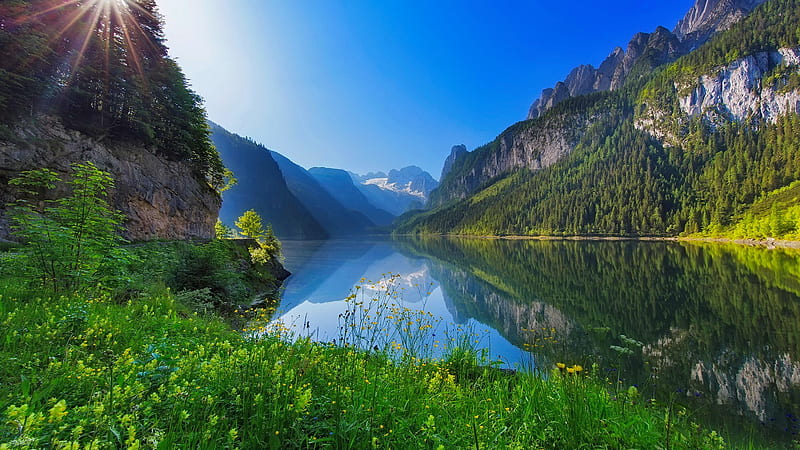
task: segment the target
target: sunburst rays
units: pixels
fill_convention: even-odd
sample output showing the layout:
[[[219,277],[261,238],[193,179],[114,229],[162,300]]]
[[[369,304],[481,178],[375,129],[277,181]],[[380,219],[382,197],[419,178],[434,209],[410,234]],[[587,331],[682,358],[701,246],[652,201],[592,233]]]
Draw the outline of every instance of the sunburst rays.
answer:
[[[41,0],[34,3],[33,12],[15,19],[18,24],[37,19],[51,19],[52,29],[49,37],[52,44],[68,35],[75,53],[71,64],[70,79],[83,63],[90,45],[99,43],[104,53],[104,70],[108,72],[111,62],[113,48],[117,45],[122,45],[127,64],[134,69],[141,79],[145,81],[145,68],[142,62],[142,52],[146,50],[143,45],[157,51],[157,45],[149,34],[142,27],[138,19],[143,16],[151,20],[158,20],[151,12],[144,8],[135,0]]]

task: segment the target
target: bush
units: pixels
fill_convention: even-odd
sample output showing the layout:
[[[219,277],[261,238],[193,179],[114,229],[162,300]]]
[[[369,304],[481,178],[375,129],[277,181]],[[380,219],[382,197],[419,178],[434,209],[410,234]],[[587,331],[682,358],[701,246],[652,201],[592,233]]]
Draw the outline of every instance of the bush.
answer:
[[[99,170],[92,162],[72,164],[73,175],[65,181],[51,170],[43,168],[24,172],[9,183],[19,190],[18,200],[11,206],[9,214],[12,222],[12,231],[23,243],[17,262],[23,265],[28,275],[55,292],[84,288],[102,279],[101,273],[114,273],[103,268],[126,258],[126,253],[118,247],[121,241],[118,233],[123,216],[111,208],[107,199],[107,192],[114,185],[109,173]],[[55,190],[64,183],[70,192],[61,198],[53,199]]]

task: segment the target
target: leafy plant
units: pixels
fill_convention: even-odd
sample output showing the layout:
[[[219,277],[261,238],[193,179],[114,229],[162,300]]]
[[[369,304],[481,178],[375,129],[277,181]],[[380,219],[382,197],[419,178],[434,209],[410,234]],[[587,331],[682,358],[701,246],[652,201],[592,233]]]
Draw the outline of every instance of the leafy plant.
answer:
[[[105,264],[125,257],[125,253],[119,246],[121,239],[118,234],[122,215],[112,209],[107,200],[107,191],[114,185],[111,176],[91,163],[74,163],[72,176],[63,182],[56,172],[45,168],[26,171],[9,183],[19,190],[20,196],[10,210],[13,233],[25,243],[20,252],[21,261],[41,284],[57,292],[85,287],[92,282],[98,281],[98,275]],[[53,193],[60,183],[65,183],[71,192],[65,196],[52,200]]]

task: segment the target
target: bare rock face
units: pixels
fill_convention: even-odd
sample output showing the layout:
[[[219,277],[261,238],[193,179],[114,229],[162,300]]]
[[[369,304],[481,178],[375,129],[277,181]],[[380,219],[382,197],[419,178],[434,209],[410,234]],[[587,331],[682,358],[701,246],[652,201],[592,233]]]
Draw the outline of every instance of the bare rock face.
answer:
[[[689,118],[700,117],[712,127],[731,121],[753,120],[758,122],[775,123],[779,117],[792,113],[800,113],[800,89],[790,88],[787,84],[789,75],[800,74],[800,49],[783,48],[772,52],[761,52],[741,58],[725,66],[715,69],[713,74],[707,74],[687,82],[676,82],[674,86],[678,94],[678,104],[684,116],[680,120],[685,121]],[[669,130],[675,128],[672,123],[675,118],[661,107],[649,105],[636,118],[636,127],[647,132],[670,145],[678,145],[682,137],[672,134]]]
[[[672,32],[660,26],[652,33],[637,33],[631,40],[625,50],[617,47],[596,70],[592,65],[581,65],[573,70],[562,83],[566,89],[559,89],[559,85],[544,90],[539,98],[534,101],[529,110],[527,119],[535,119],[554,106],[568,98],[591,93],[618,89],[622,87],[635,65],[645,58],[652,68],[672,61],[703,44],[713,35],[728,28],[743,18],[765,0],[696,0],[694,5]]]
[[[440,179],[440,181],[444,179],[447,174],[451,171],[454,164],[457,159],[462,155],[468,153],[468,151],[465,145],[461,144],[452,147],[449,155],[445,160]]]
[[[691,49],[695,48],[703,44],[715,33],[725,30],[740,20],[765,0],[697,0],[685,17],[679,22],[673,32]]]
[[[528,122],[522,122],[506,130],[491,144],[474,151],[483,153],[480,161],[471,167],[468,172],[460,174],[458,178],[448,178],[447,183],[440,184],[439,189],[432,192],[428,206],[437,207],[455,199],[462,199],[474,192],[482,185],[492,179],[519,169],[537,170],[551,166],[573,150],[583,135],[590,121],[586,116],[559,117],[550,116],[534,125]]]
[[[694,86],[679,86],[679,92],[686,93],[679,98],[680,108],[690,117],[702,115],[712,123],[720,119],[731,119],[739,121],[749,118],[761,119],[767,122],[774,123],[778,118],[791,112],[800,112],[800,90],[784,90],[779,83],[764,83],[765,76],[778,65],[796,72],[800,72],[800,49],[781,49],[775,52],[762,52],[742,58],[722,68],[714,75],[704,75]]]
[[[131,144],[99,142],[79,132],[65,129],[58,120],[50,117],[39,117],[35,123],[22,125],[16,130],[20,143],[0,142],[0,239],[9,239],[9,225],[5,213],[6,206],[15,200],[15,192],[8,184],[9,180],[17,176],[21,171],[39,168],[48,168],[62,174],[70,173],[71,163],[91,161],[100,169],[111,173],[116,185],[111,193],[111,205],[126,215],[124,237],[133,241],[159,239],[205,239],[213,237],[215,223],[221,204],[220,196],[203,180],[198,178],[185,162],[169,160],[143,147]]]

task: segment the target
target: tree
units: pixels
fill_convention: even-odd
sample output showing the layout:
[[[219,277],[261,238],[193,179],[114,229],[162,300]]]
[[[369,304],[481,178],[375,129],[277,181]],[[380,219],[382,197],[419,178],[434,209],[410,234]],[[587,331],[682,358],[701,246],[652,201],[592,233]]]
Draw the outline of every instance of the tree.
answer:
[[[281,244],[274,234],[271,225],[268,224],[266,230],[264,229],[261,217],[253,210],[248,210],[236,220],[235,225],[241,230],[241,234],[248,238],[255,240],[259,247],[249,247],[251,259],[254,263],[259,263],[263,264],[272,259],[280,258],[281,248]]]
[[[107,200],[107,192],[114,185],[109,173],[99,170],[92,162],[73,164],[72,177],[65,181],[61,180],[57,173],[45,168],[23,172],[9,183],[19,189],[19,198],[10,209],[13,232],[24,244],[21,254],[22,262],[42,284],[56,292],[82,288],[97,280],[97,276],[103,266],[124,254],[117,248],[122,239],[118,236],[122,215],[111,208]],[[53,191],[65,183],[71,193],[52,201]]]
[[[256,211],[251,209],[242,214],[236,221],[235,224],[241,231],[242,236],[258,241],[263,238],[265,232],[263,228],[262,220],[260,216]]]
[[[215,224],[215,237],[218,239],[232,239],[235,235],[235,231],[230,227],[226,225],[218,218]]]
[[[231,178],[211,140],[202,98],[190,89],[188,81],[177,63],[169,57],[164,37],[163,22],[154,0],[98,1],[1,0],[0,5],[0,120],[5,124],[40,113],[57,115],[69,127],[99,138],[131,139],[152,147],[170,158],[187,161],[198,175],[219,191],[224,190]]]

